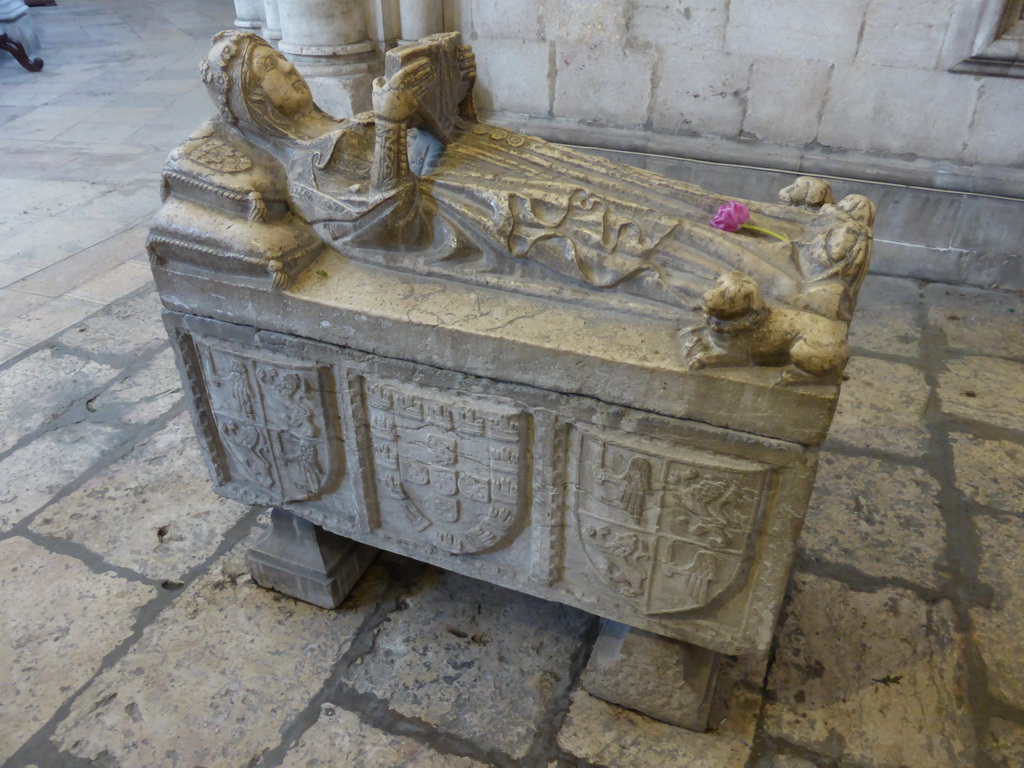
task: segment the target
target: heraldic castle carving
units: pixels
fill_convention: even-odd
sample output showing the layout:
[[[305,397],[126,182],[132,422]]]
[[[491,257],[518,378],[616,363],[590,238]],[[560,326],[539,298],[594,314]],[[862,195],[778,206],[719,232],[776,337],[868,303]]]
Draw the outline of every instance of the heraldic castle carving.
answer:
[[[274,507],[272,529],[249,556],[256,581],[320,605],[337,606],[379,547],[586,611],[676,642],[706,667],[690,715],[652,714],[702,728],[717,654],[767,653],[847,354],[847,329],[870,256],[874,205],[856,194],[834,203],[828,183],[803,176],[780,193],[780,204],[745,202],[751,226],[728,232],[709,223],[725,199],[698,188],[477,121],[473,95],[476,63],[457,32],[438,35],[387,52],[384,75],[373,84],[373,112],[338,121],[317,108],[302,77],[284,57],[252,32],[231,31],[218,34],[200,70],[218,112],[171,153],[163,173],[163,204],[147,246],[216,491],[233,499]]]

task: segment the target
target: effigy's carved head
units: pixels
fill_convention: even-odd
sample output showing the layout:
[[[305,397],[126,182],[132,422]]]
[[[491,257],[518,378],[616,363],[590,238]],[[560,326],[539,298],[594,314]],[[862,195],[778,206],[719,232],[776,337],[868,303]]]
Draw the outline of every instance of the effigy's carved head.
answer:
[[[316,109],[310,89],[293,64],[256,34],[239,30],[227,30],[214,35],[210,52],[200,64],[200,74],[224,120],[245,133],[254,129],[267,137],[294,137],[298,119]]]

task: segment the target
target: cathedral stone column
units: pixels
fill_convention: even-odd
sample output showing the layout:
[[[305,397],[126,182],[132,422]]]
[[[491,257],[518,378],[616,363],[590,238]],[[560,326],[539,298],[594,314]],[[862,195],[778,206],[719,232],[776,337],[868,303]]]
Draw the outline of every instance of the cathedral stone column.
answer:
[[[363,0],[278,0],[281,39],[278,47],[296,66],[307,80],[318,104],[334,116],[343,117],[371,109],[371,86],[373,78],[381,72],[381,64],[375,44],[368,39]]]
[[[261,25],[261,4],[260,0],[234,0],[234,4],[236,15],[234,26],[245,29],[258,29]]]
[[[403,41],[415,41],[427,36],[444,31],[443,6],[443,0],[400,0],[400,11],[401,37]]]
[[[263,28],[263,37],[274,45],[278,45],[282,37],[281,28],[279,6],[278,0],[263,0],[264,11],[263,16],[264,25]]]

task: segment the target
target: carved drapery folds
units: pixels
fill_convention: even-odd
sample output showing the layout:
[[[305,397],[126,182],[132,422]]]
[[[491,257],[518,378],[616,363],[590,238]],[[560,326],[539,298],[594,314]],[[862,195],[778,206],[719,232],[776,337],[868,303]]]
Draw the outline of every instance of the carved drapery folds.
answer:
[[[870,259],[874,205],[857,194],[835,203],[827,182],[803,177],[780,193],[780,204],[749,202],[753,223],[781,234],[782,238],[713,229],[708,221],[724,199],[700,189],[476,121],[472,93],[476,75],[474,56],[457,33],[437,34],[387,53],[384,76],[372,83],[373,112],[338,121],[319,110],[302,78],[284,58],[252,33],[235,31],[219,34],[202,70],[220,116],[173,154],[164,175],[170,203],[161,220],[180,242],[174,207],[181,199],[250,221],[285,222],[295,239],[293,250],[268,252],[263,262],[279,274],[278,289],[304,264],[314,236],[351,259],[430,276],[508,289],[562,301],[583,302],[637,315],[678,320],[681,356],[689,367],[765,365],[780,367],[779,384],[836,381],[846,363],[846,329]],[[222,249],[229,259],[254,264],[260,257],[234,245]]]

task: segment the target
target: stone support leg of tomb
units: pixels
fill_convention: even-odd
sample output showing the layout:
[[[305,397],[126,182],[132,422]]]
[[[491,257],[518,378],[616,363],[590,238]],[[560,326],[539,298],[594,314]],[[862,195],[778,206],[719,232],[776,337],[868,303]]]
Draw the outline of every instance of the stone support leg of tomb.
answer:
[[[347,117],[371,109],[372,80],[383,71],[376,43],[368,39],[364,0],[277,0],[281,37],[278,47],[295,65],[306,79],[318,105],[336,117]]]
[[[706,730],[711,701],[716,687],[721,658],[719,653],[684,642],[663,637],[609,620],[605,620],[582,679],[582,686],[591,695],[629,709],[638,711],[652,718],[697,731]]]
[[[283,509],[274,507],[271,512],[271,525],[264,535],[248,552],[247,561],[252,578],[262,586],[324,608],[336,608],[342,602],[374,558],[378,550],[325,531],[320,527]]]

